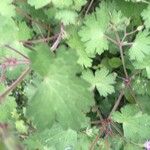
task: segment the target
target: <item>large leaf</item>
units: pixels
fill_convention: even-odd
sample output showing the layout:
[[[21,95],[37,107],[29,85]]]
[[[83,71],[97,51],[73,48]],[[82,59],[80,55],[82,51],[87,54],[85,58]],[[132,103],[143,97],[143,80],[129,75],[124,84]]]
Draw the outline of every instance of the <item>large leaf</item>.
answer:
[[[24,141],[25,145],[31,150],[39,149],[58,150],[88,150],[92,142],[95,138],[96,134],[98,131],[98,130],[94,128],[88,129],[85,131],[81,133],[82,132],[77,132],[71,129],[64,130],[59,124],[54,124],[51,129],[45,129],[45,130],[41,132],[37,132],[30,136],[29,137],[29,138]],[[87,135],[90,134],[92,135]]]
[[[55,121],[59,122],[63,127],[70,127],[74,129],[78,129],[82,127],[85,127],[88,120],[84,114],[89,111],[91,106],[93,105],[93,100],[92,96],[88,90],[88,85],[85,81],[80,78],[76,76],[77,71],[81,69],[76,63],[77,60],[75,52],[70,50],[65,50],[65,48],[59,48],[56,56],[52,54],[47,46],[42,45],[38,47],[36,53],[30,54],[33,69],[39,73],[43,76],[43,82],[38,86],[37,90],[29,102],[27,109],[27,115],[32,119],[34,124],[38,127],[42,129],[46,127],[50,127]]]
[[[62,150],[69,149],[71,150],[76,149],[77,143],[77,133],[73,130],[69,129],[67,130],[63,130],[62,127],[57,124],[56,124],[50,129],[51,130],[47,129],[42,132],[36,133],[29,137],[30,138],[26,140],[25,143],[30,149],[46,149],[46,148],[50,150]]]

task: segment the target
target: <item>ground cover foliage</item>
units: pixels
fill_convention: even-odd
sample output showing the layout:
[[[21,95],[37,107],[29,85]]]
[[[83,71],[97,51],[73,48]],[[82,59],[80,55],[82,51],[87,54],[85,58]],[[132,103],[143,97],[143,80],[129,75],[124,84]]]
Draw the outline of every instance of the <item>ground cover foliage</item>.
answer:
[[[1,0],[0,5],[0,109],[0,149],[5,150],[109,150],[140,150],[145,149],[150,150],[150,46],[150,2],[147,0]]]

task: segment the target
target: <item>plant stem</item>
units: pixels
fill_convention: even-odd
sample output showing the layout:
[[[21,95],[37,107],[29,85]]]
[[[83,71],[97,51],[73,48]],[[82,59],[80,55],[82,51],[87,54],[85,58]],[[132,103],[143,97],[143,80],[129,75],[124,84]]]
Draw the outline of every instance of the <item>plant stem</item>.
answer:
[[[106,35],[104,35],[106,38],[118,46],[118,45],[117,41],[116,41],[110,37]]]
[[[120,93],[120,94],[116,102],[115,103],[115,104],[112,109],[108,117],[108,120],[110,118],[113,112],[115,112],[119,105],[121,100],[122,100],[122,98],[124,95],[124,91],[123,89]]]
[[[132,46],[133,44],[133,42],[129,42],[131,43],[123,43],[122,46]]]
[[[85,13],[85,15],[87,15],[94,1],[95,0],[91,0],[90,4],[89,4],[87,9]]]
[[[111,124],[113,127],[120,135],[121,136],[123,137],[123,133],[122,132],[117,126],[115,123],[115,122],[112,121]]]
[[[114,31],[117,41],[117,42],[119,49],[121,57],[123,68],[126,78],[128,78],[129,77],[126,69],[124,57],[123,50],[123,44],[116,29],[115,25],[112,24],[112,28]]]
[[[129,77],[126,69],[125,62],[124,58],[122,45],[119,45],[119,49],[120,53],[123,66],[123,68],[126,78],[128,78]]]
[[[45,42],[49,42],[47,41],[53,40],[57,38],[59,34],[57,34],[55,35],[50,37],[44,38],[33,40],[24,41],[20,41],[20,42],[30,44],[35,44]]]
[[[25,77],[30,71],[31,69],[28,67],[18,78],[18,79],[11,84],[4,92],[0,94],[0,102],[2,102],[2,101],[9,93],[10,92],[16,88],[18,84],[22,82],[22,81]]]
[[[30,59],[28,57],[23,54],[19,51],[12,47],[8,45],[5,45],[5,47],[17,53],[26,59]]]
[[[125,29],[124,36],[122,39],[122,43],[126,38],[126,37],[135,33],[138,32],[138,29],[136,29],[132,31],[127,33]]]
[[[90,150],[94,150],[94,148],[99,138],[99,136],[98,134],[92,143],[89,149]]]

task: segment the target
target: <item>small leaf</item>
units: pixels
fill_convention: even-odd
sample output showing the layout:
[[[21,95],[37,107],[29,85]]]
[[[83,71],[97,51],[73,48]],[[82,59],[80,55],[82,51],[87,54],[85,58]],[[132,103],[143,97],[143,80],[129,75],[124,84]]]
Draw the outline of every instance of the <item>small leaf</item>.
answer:
[[[112,68],[117,68],[122,65],[121,59],[117,57],[114,57],[108,60],[109,64]]]
[[[73,1],[71,0],[52,0],[54,6],[58,8],[69,8],[73,3]]]
[[[76,19],[78,15],[75,11],[67,10],[63,10],[65,9],[57,11],[55,18],[61,21],[64,25],[75,24],[76,23]]]
[[[107,30],[109,21],[109,17],[107,9],[107,7],[106,3],[102,3],[101,6],[101,8],[99,8],[95,11],[97,12],[92,14],[88,16],[87,16],[84,22],[84,25],[79,32],[81,39],[85,44],[85,51],[88,53],[86,54],[92,55],[96,53],[101,54],[105,51],[103,50],[108,50],[108,42],[104,35],[106,30]]]
[[[52,0],[28,0],[28,2],[30,5],[35,7],[35,9],[38,9],[43,7],[50,3]]]
[[[129,50],[129,55],[131,60],[136,60],[138,62],[142,62],[143,60],[146,56],[146,55],[150,55],[150,39],[149,32],[146,30],[139,32],[136,37],[135,42],[134,40],[133,44]]]
[[[68,42],[69,46],[73,49],[75,49],[79,57],[78,59],[78,63],[82,66],[87,67],[85,68],[90,67],[91,67],[92,63],[92,59],[88,57],[87,53],[85,52],[85,48],[83,43],[80,39],[79,35],[78,34],[78,30],[73,27],[71,27],[69,32],[70,34],[70,38],[69,36]]]
[[[19,40],[27,40],[32,38],[32,34],[33,34],[31,29],[29,28],[25,22],[20,22],[18,26],[19,30],[18,34],[19,38]]]
[[[115,84],[115,80],[116,76],[112,74],[109,74],[109,70],[107,70],[107,69],[103,67],[104,68],[100,68],[102,69],[96,71],[94,76],[93,74],[90,70],[83,72],[83,78],[91,84],[93,86],[90,88],[94,89],[96,87],[99,92],[101,96],[105,96],[105,97],[109,94],[113,94],[111,93],[115,92],[114,87],[113,85]]]

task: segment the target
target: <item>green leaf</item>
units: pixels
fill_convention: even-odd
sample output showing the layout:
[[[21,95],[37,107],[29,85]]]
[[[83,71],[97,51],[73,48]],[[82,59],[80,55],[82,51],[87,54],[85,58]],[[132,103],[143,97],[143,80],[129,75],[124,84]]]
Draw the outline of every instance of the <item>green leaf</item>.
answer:
[[[130,103],[135,103],[135,99],[133,94],[132,93],[134,90],[132,92],[130,88],[126,88],[124,89],[124,93],[126,100]]]
[[[58,150],[62,150],[68,149],[72,150],[76,149],[77,143],[77,133],[73,130],[70,129],[64,130],[63,129],[60,125],[56,124],[50,129],[46,129],[42,132],[33,134],[30,138],[25,141],[25,144],[31,149],[41,149]]]
[[[109,74],[109,70],[108,70],[104,67],[99,70],[96,70],[95,74],[93,75],[92,71],[88,70],[84,72],[83,73],[83,78],[91,84],[93,86],[90,88],[94,89],[96,87],[99,92],[101,96],[105,96],[105,97],[109,94],[113,94],[111,93],[115,92],[114,87],[113,85],[115,84],[115,80],[116,76],[112,74]]]
[[[85,48],[83,43],[80,39],[79,35],[78,34],[78,30],[73,27],[72,27],[69,32],[70,35],[68,41],[69,46],[73,49],[75,49],[79,57],[78,60],[78,64],[87,68],[87,67],[91,67],[92,63],[92,59],[90,59],[85,51]]]
[[[137,3],[127,2],[123,0],[121,1],[117,1],[115,0],[114,2],[116,6],[116,9],[121,11],[123,14],[125,16],[131,19],[132,21],[131,23],[134,25],[138,25],[142,23],[141,14],[141,13],[146,6],[146,4],[144,3]]]
[[[108,60],[109,65],[113,68],[117,68],[122,65],[121,59],[117,57],[114,57]]]
[[[19,40],[24,40],[31,39],[33,34],[31,29],[29,28],[25,22],[19,22],[18,26],[19,30],[18,35]]]
[[[24,65],[13,66],[11,67],[7,67],[5,74],[6,78],[9,80],[16,80],[25,69],[27,66],[28,65],[26,65],[22,64]]]
[[[110,13],[110,19],[111,21],[115,26],[118,31],[123,30],[124,30],[127,25],[129,24],[129,19],[128,19],[123,15],[121,11],[114,10],[116,9],[112,7],[112,9]]]
[[[147,74],[147,78],[149,78],[150,80],[150,64],[149,66],[150,62],[150,55],[147,55],[142,62],[136,62],[138,61],[133,62],[133,66],[134,65],[136,69],[145,69]]]
[[[143,113],[148,113],[146,114],[150,115],[150,106],[149,108],[150,102],[150,96],[144,95],[143,96],[139,96],[138,95],[137,100],[142,109]]]
[[[54,6],[58,8],[69,8],[73,3],[73,1],[71,0],[52,0]]]
[[[13,0],[1,0],[0,7],[0,15],[1,15],[5,17],[11,17],[15,15],[15,8],[12,4]]]
[[[72,4],[73,9],[77,10],[78,12],[80,10],[82,6],[86,4],[87,0],[73,0],[73,6]]]
[[[99,142],[99,147],[101,147],[101,150],[107,150],[105,149],[114,150],[122,150],[123,140],[121,137],[114,135],[112,135],[114,136],[110,138],[109,136],[108,139],[100,139]],[[105,144],[108,143],[110,144]]]
[[[79,34],[80,36],[82,41],[84,42],[85,46],[85,50],[89,56],[94,54],[96,53],[101,54],[105,51],[103,50],[108,50],[108,42],[106,38],[105,37],[105,31],[107,30],[109,21],[109,17],[107,9],[107,4],[103,3],[101,4],[101,8],[97,8],[96,13],[92,13],[91,15],[87,16],[84,22],[84,24],[80,31],[79,30]]]
[[[63,10],[65,9],[61,10],[60,10],[56,12],[56,14],[55,18],[61,21],[64,25],[75,24],[76,23],[76,19],[78,15],[75,11],[67,10]]]
[[[0,15],[0,36],[1,34],[0,39],[0,44],[1,46],[5,44],[9,44],[16,40],[17,40],[18,28],[17,28],[15,23],[14,22],[11,18],[7,18]]]
[[[142,17],[144,21],[144,23],[146,27],[146,28],[150,28],[150,16],[149,18],[150,14],[150,4],[147,8],[146,10],[145,8],[141,14]]]
[[[128,143],[124,146],[124,150],[143,150],[142,146],[140,147],[137,145],[132,144]]]
[[[7,123],[11,121],[12,117],[11,118],[11,113],[12,113],[14,109],[16,109],[17,104],[16,103],[14,98],[10,96],[7,96],[3,102],[1,103],[0,104],[0,122],[3,123]],[[0,88],[0,92],[2,92],[4,88],[1,84]]]
[[[135,42],[134,40],[133,44],[129,50],[129,55],[131,60],[135,60],[139,62],[143,61],[143,59],[147,56],[145,55],[150,55],[150,38],[148,30],[144,30],[144,31],[139,32],[136,37]]]
[[[85,150],[89,149],[90,146],[95,137],[97,132],[99,132],[99,130],[94,128],[85,130],[84,133],[80,132],[77,133],[76,131],[69,129],[65,130],[58,124],[54,124],[51,129],[45,129],[44,131],[40,132],[38,132],[32,135],[27,139],[26,139],[24,143],[29,147],[29,149],[33,150],[38,148],[39,149],[45,149],[43,148],[50,150],[71,150]],[[87,132],[91,132],[92,134],[90,137]]]
[[[35,9],[38,9],[43,7],[50,3],[52,0],[28,0],[28,2],[30,5],[35,7]]]
[[[27,133],[28,128],[29,127],[25,126],[25,124],[23,120],[17,120],[15,123],[16,128],[19,133]]]
[[[64,127],[67,128],[69,127],[73,129],[79,129],[86,126],[88,122],[88,118],[84,114],[89,111],[91,106],[94,104],[92,94],[88,90],[88,85],[85,81],[75,75],[81,69],[76,63],[77,60],[75,52],[70,50],[64,50],[67,48],[63,48],[58,49],[58,54],[54,55],[50,52],[48,47],[44,46],[40,46],[37,51],[32,53],[31,57],[32,65],[33,69],[39,73],[43,76],[43,80],[37,89],[34,95],[29,102],[27,109],[27,116],[31,118],[36,126],[40,129],[44,129],[45,127],[49,127],[57,121]]]
[[[149,116],[146,114],[141,114],[143,113],[139,111],[139,107],[138,109],[135,105],[127,105],[121,109],[121,112],[115,112],[112,117],[113,120],[119,123],[121,123],[123,124],[124,136],[132,141],[137,142],[141,142],[141,143],[145,141],[149,138],[150,132],[149,127],[150,129],[150,123],[149,125],[150,120],[150,116]]]
[[[52,58],[54,57],[54,54],[50,53],[50,49],[49,49],[48,45],[43,45],[45,44],[41,45],[40,45],[36,47],[37,51],[34,53],[29,53],[29,56],[33,63],[31,64],[32,66],[37,72],[38,73],[42,76],[46,76],[48,74],[49,70],[48,71],[49,66],[52,62]]]
[[[133,89],[137,94],[145,96],[143,95],[150,95],[150,81],[148,79],[144,78],[143,78],[139,76],[140,77],[135,77],[134,82],[133,80],[132,85]]]

